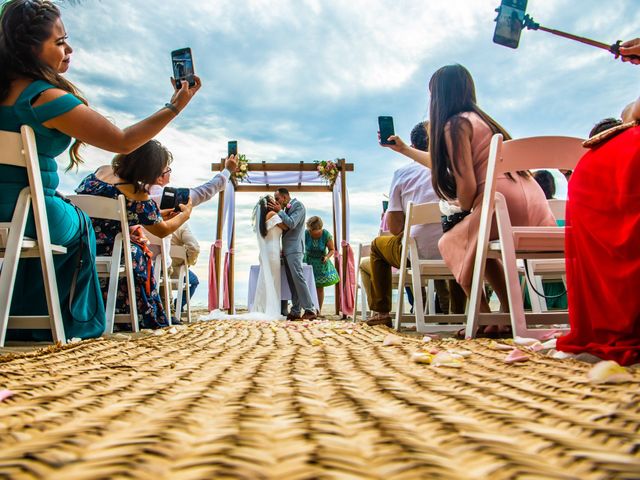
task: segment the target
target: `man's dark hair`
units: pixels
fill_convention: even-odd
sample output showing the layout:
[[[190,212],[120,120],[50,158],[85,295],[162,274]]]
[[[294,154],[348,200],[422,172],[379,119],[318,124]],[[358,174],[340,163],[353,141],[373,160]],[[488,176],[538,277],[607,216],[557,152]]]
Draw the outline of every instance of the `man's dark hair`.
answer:
[[[622,124],[622,120],[614,118],[607,118],[598,122],[591,130],[588,137],[592,137],[602,132]]]
[[[419,150],[424,151],[428,151],[429,145],[429,139],[428,135],[429,121],[423,121],[414,126],[411,132],[410,137],[411,142],[412,146]]]
[[[290,195],[288,189],[282,187],[275,190],[281,195]]]
[[[533,176],[540,186],[545,194],[546,199],[553,199],[555,195],[556,191],[556,187],[555,182],[553,175],[549,171],[545,170],[539,170],[534,172]]]

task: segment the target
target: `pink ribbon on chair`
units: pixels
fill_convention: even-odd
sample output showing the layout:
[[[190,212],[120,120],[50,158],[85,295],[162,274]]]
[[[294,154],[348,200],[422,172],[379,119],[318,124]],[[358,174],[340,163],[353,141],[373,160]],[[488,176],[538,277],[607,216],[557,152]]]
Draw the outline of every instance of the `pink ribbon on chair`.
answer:
[[[347,265],[346,272],[343,273],[342,255],[338,254],[336,256],[338,260],[338,269],[341,287],[340,309],[343,315],[351,316],[354,314],[355,306],[355,267],[354,254],[350,244],[346,241],[342,241],[341,246],[346,247]]]

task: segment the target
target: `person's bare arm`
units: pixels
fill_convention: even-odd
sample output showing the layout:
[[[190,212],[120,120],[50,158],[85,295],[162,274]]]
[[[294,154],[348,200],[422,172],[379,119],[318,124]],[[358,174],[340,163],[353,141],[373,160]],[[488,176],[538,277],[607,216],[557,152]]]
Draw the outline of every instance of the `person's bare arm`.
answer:
[[[386,217],[387,225],[391,234],[396,235],[400,234],[404,230],[405,216],[404,212],[400,211],[386,211]]]
[[[462,210],[467,211],[471,210],[476,196],[477,188],[477,183],[473,166],[471,145],[472,131],[472,126],[468,121],[464,120],[460,122],[461,131],[457,143],[456,155],[454,158],[452,140],[450,128],[445,127],[445,140],[448,152],[452,163],[454,176],[456,183],[457,200]]]
[[[48,128],[56,129],[83,142],[105,150],[117,153],[129,153],[142,145],[157,135],[176,115],[173,111],[167,108],[162,108],[155,113],[141,121],[122,130],[96,111],[85,105],[79,105],[71,110],[47,121],[43,125]],[[176,90],[170,102],[179,111],[183,110],[201,86],[200,80],[196,78],[196,87],[188,88],[188,83],[184,81],[180,90]],[[50,89],[43,92],[35,103],[34,107],[47,103],[69,92],[59,89]]]
[[[629,104],[622,111],[621,115],[622,121],[626,123],[635,121],[640,120],[640,97],[636,101]]]
[[[328,250],[327,254],[323,256],[323,263],[326,263],[335,253],[335,243],[333,239],[334,238],[329,238],[327,241],[326,245]]]
[[[381,146],[388,148],[405,156],[423,165],[428,168],[432,168],[431,158],[430,154],[431,153],[416,149],[408,145],[398,136],[396,135],[389,137],[389,140],[393,140],[397,143],[394,145],[390,145],[386,144]]]
[[[160,238],[163,238],[173,233],[182,225],[189,220],[192,209],[191,200],[186,204],[180,204],[179,206],[182,211],[170,219],[151,225],[146,225],[145,228],[152,234]]]

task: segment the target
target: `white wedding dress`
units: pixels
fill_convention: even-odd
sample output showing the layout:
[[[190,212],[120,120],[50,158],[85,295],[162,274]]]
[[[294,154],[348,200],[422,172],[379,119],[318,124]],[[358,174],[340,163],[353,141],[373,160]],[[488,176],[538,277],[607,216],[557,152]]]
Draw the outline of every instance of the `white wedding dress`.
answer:
[[[285,320],[281,313],[281,239],[283,232],[277,225],[283,222],[279,216],[275,215],[266,221],[267,235],[263,238],[258,227],[256,233],[259,250],[259,260],[260,268],[253,305],[249,313],[229,315],[219,310],[212,311],[209,315],[201,316],[199,320],[251,320],[258,321]]]

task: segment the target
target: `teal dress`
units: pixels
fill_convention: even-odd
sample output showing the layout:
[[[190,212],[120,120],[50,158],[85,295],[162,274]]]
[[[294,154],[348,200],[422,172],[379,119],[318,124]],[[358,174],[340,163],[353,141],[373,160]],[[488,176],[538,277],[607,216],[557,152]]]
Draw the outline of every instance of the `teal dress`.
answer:
[[[66,339],[99,337],[103,332],[105,325],[105,312],[95,265],[95,236],[90,219],[82,212],[55,194],[59,181],[55,157],[61,154],[71,143],[70,137],[54,129],[47,128],[41,124],[71,110],[82,103],[76,96],[68,94],[36,107],[31,105],[42,92],[55,87],[46,82],[38,80],[30,84],[20,95],[13,106],[0,106],[0,130],[19,132],[21,126],[25,124],[33,128],[35,133],[51,241],[67,248],[66,255],[53,255]],[[11,308],[11,315],[47,315],[47,306],[39,258],[20,259]],[[0,165],[0,222],[10,221],[20,192],[28,183],[26,168]],[[15,338],[41,340],[51,339],[51,332],[47,330],[29,331],[8,331]],[[30,214],[25,234],[32,237],[36,236],[33,215]],[[77,270],[77,276],[72,294],[73,279]]]
[[[339,275],[331,259],[323,263],[322,258],[327,254],[327,243],[332,237],[328,231],[323,229],[321,237],[317,239],[312,238],[308,230],[305,231],[305,253],[304,262],[312,266],[314,274],[316,286],[318,288],[334,285],[339,282]]]

